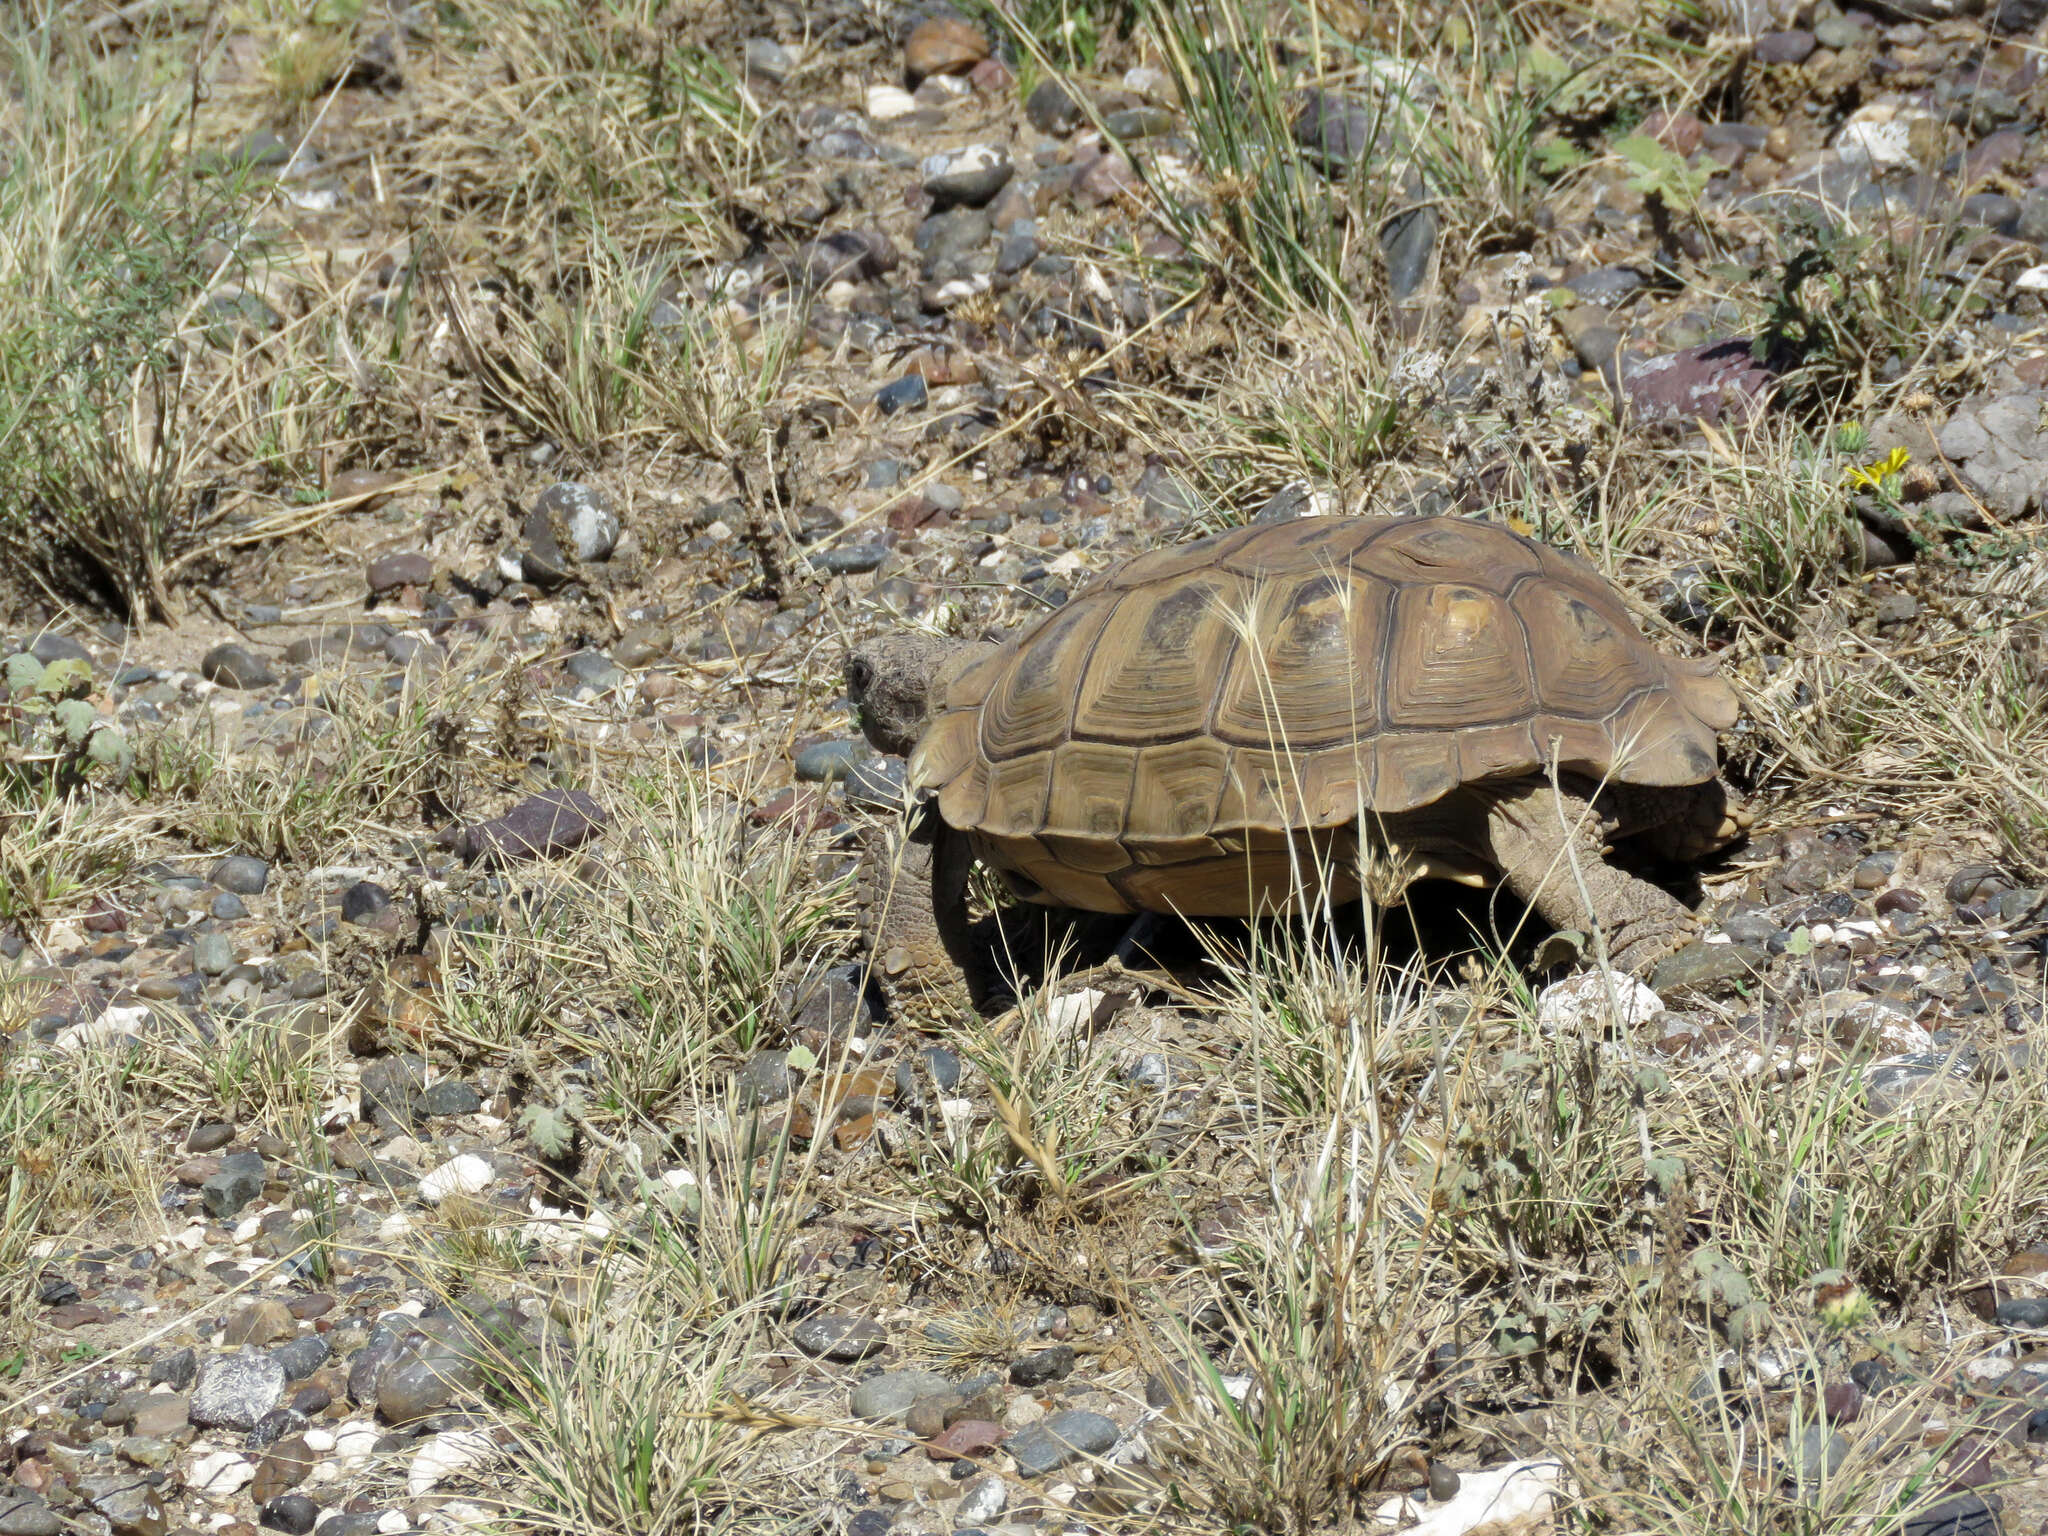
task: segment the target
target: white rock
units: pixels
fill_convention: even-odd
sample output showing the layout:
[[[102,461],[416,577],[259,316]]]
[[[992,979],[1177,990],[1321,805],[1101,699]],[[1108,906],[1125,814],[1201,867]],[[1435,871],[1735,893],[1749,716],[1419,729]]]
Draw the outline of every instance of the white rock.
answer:
[[[1093,1023],[1107,998],[1107,993],[1094,989],[1083,989],[1056,997],[1049,1002],[1046,1009],[1047,1028],[1056,1036],[1064,1036],[1075,1032]]]
[[[383,1536],[397,1536],[412,1529],[414,1524],[403,1509],[392,1509],[384,1512],[377,1520],[376,1529]]]
[[[955,1525],[977,1526],[991,1520],[1005,1509],[1007,1498],[1007,1489],[1001,1477],[991,1475],[980,1478],[960,1500],[953,1517]]]
[[[343,1424],[334,1434],[334,1452],[337,1464],[352,1470],[366,1464],[373,1458],[381,1433],[374,1424],[357,1421]]]
[[[407,1481],[409,1497],[418,1498],[431,1491],[448,1477],[458,1472],[483,1465],[497,1455],[497,1444],[488,1432],[480,1430],[450,1430],[434,1435],[415,1454],[408,1468]]]
[[[1459,1536],[1483,1526],[1490,1530],[1530,1529],[1546,1524],[1557,1500],[1566,1490],[1561,1462],[1551,1461],[1517,1461],[1501,1467],[1462,1474],[1460,1490],[1450,1499],[1425,1505],[1405,1495],[1386,1502],[1375,1513],[1385,1527],[1408,1524],[1402,1536]]]
[[[1596,968],[1579,973],[1545,988],[1537,1000],[1536,1021],[1545,1035],[1568,1031],[1604,1032],[1611,1022],[1624,1028],[1642,1023],[1664,1008],[1663,1000],[1645,984],[1621,974]]]
[[[2048,292],[2048,263],[2028,269],[2013,280],[2013,285],[2017,290],[2035,292]]]
[[[911,93],[896,86],[883,84],[870,87],[866,93],[865,104],[868,115],[880,121],[887,121],[905,116],[917,110],[917,103]]]
[[[229,1498],[252,1481],[256,1471],[254,1463],[233,1452],[221,1450],[199,1456],[190,1465],[185,1480],[188,1487],[213,1499]]]
[[[150,1012],[146,1006],[121,1007],[109,1006],[92,1020],[67,1027],[56,1035],[52,1044],[60,1052],[71,1054],[141,1036]]]
[[[337,1442],[336,1435],[331,1431],[317,1427],[312,1427],[302,1432],[301,1437],[308,1449],[323,1454],[335,1450]]]
[[[1864,167],[1874,174],[1913,170],[1918,165],[1911,147],[1912,130],[1917,121],[1938,125],[1930,113],[1901,109],[1890,103],[1875,103],[1853,113],[1836,137],[1834,147],[1844,162]]]
[[[487,1188],[495,1177],[491,1164],[485,1159],[474,1154],[462,1154],[433,1170],[421,1179],[419,1187],[420,1196],[430,1204],[438,1204],[453,1195],[477,1193]]]
[[[496,1518],[492,1512],[477,1504],[465,1501],[450,1501],[428,1516],[424,1526],[431,1531],[459,1531],[485,1526]]]

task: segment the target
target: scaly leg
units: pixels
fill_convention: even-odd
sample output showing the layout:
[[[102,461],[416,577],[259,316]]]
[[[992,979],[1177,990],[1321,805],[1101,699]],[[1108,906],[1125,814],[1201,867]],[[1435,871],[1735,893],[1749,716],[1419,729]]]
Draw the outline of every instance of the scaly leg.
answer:
[[[1602,818],[1586,799],[1542,783],[1502,791],[1488,809],[1488,829],[1495,861],[1511,891],[1556,928],[1605,933],[1610,962],[1623,971],[1641,975],[1693,937],[1698,925],[1689,910],[1669,893],[1610,864],[1601,856]]]
[[[860,895],[873,972],[897,1022],[933,1027],[974,1014],[974,981],[981,968],[974,951],[965,893],[973,856],[965,838],[944,824],[934,811],[920,807],[903,820],[877,820],[863,831]]]

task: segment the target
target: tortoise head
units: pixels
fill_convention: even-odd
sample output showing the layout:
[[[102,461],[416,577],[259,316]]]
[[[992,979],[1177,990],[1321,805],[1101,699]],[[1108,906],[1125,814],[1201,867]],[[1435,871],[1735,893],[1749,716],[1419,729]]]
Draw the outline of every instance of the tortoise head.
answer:
[[[846,661],[845,676],[848,693],[857,706],[863,734],[879,752],[908,757],[929,722],[933,702],[942,695],[944,682],[994,648],[990,644],[913,632],[882,635],[856,646]]]

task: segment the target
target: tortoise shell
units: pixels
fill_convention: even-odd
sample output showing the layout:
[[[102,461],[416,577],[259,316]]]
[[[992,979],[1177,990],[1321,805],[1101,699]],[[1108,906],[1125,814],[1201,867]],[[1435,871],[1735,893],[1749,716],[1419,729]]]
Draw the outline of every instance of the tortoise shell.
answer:
[[[1715,777],[1718,731],[1734,723],[1738,703],[1709,663],[1670,658],[1650,646],[1611,587],[1578,560],[1495,525],[1454,518],[1322,517],[1241,529],[1134,558],[942,685],[908,770],[913,790],[935,796],[944,821],[971,835],[978,853],[1037,898],[1096,911],[1173,910],[1188,915],[1246,913],[1298,873],[1301,838],[1429,808],[1467,785],[1558,771],[1641,786],[1684,786]],[[1453,797],[1438,820],[1476,819]]]

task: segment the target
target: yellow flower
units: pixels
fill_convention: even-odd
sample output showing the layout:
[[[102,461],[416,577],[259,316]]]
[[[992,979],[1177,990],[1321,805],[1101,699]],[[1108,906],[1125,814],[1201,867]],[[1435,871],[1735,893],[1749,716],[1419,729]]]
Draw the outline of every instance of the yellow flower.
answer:
[[[1851,466],[1845,469],[1843,476],[1844,483],[1850,486],[1880,488],[1888,477],[1901,473],[1910,461],[1910,452],[1900,445],[1882,459],[1868,466]]]

